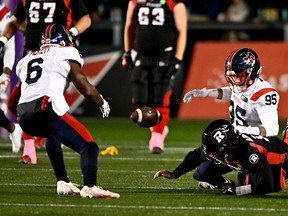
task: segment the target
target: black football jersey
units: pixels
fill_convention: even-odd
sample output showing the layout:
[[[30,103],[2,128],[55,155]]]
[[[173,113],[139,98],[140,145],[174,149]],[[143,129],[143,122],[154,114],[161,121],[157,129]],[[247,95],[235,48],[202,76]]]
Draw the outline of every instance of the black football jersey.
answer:
[[[18,19],[27,21],[27,26],[25,34],[26,40],[25,48],[33,51],[38,50],[42,33],[44,32],[46,28],[49,24],[54,23],[60,24],[64,26],[68,29],[72,27],[73,20],[77,20],[83,16],[88,14],[87,9],[81,0],[19,0],[17,7],[14,14]]]
[[[266,193],[279,191],[285,187],[286,174],[287,170],[287,144],[281,140],[276,137],[271,137],[267,138],[265,137],[242,134],[239,139],[234,153],[229,159],[232,163],[237,165],[239,167],[244,171],[249,174],[249,182],[245,182],[251,185],[252,194],[266,194]]]
[[[174,0],[131,0],[135,6],[133,17],[136,26],[135,33],[135,49],[139,52],[149,52],[162,51],[168,47],[174,47],[175,43],[175,37],[177,33],[174,21],[173,10],[174,6],[178,3]]]

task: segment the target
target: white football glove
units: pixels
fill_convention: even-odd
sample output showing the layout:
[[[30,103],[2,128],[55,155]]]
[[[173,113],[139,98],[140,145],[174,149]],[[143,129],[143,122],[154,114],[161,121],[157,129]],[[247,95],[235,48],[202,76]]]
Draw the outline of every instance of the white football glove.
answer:
[[[103,105],[101,106],[99,106],[100,111],[102,112],[102,116],[103,118],[108,117],[110,112],[110,108],[108,102],[104,99],[102,95],[100,95],[103,100]]]
[[[10,75],[8,75],[4,73],[3,72],[0,76],[0,94],[4,93],[5,91],[6,93],[10,84]]]
[[[207,97],[209,92],[206,88],[204,88],[200,90],[199,89],[195,89],[188,92],[184,95],[183,99],[184,103],[189,103],[191,102],[193,97]]]

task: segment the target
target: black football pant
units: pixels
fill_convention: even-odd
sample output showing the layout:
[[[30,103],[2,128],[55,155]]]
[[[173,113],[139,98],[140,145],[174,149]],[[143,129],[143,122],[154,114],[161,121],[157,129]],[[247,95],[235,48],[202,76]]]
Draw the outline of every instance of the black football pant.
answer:
[[[231,171],[231,168],[228,167],[224,165],[216,164],[212,161],[206,161],[208,162],[203,162],[196,170],[193,176],[194,179],[198,181],[202,181],[207,182],[213,185],[218,186],[218,188],[221,188],[223,183],[225,182],[225,178],[222,175],[227,173]]]

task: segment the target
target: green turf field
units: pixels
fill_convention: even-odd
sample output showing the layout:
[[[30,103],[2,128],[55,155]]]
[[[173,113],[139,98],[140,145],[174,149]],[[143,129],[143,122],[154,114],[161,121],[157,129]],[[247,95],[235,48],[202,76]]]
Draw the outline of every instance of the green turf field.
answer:
[[[170,132],[167,137],[165,153],[161,155],[153,155],[148,152],[149,129],[140,128],[132,123],[127,119],[81,119],[91,132],[102,150],[113,145],[119,149],[119,156],[99,156],[98,184],[104,188],[121,194],[120,199],[85,199],[75,195],[60,196],[56,194],[56,184],[54,175],[44,148],[37,151],[38,159],[38,165],[21,165],[17,163],[21,155],[11,155],[11,143],[7,140],[0,140],[0,216],[17,215],[53,215],[96,215],[100,216],[107,215],[127,216],[156,215],[206,215],[232,215],[236,216],[263,215],[288,215],[288,190],[278,193],[274,193],[260,197],[250,196],[243,196],[239,197],[223,195],[220,190],[207,190],[199,188],[197,182],[192,180],[192,172],[185,175],[176,180],[170,180],[162,178],[154,180],[153,176],[156,171],[162,169],[173,170],[182,160],[188,151],[200,145],[202,131],[210,121],[186,121],[172,120],[170,124]],[[82,184],[82,179],[79,167],[79,155],[64,147],[64,156],[69,176],[74,183]],[[235,173],[230,173],[227,177],[235,179]],[[281,122],[280,132],[284,129],[284,122]]]

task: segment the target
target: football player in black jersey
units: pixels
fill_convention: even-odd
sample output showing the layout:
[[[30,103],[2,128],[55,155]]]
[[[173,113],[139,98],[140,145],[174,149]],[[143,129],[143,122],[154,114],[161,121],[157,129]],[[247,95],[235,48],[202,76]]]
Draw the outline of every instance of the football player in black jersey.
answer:
[[[126,16],[126,21],[124,33],[124,53],[122,57],[122,63],[123,67],[131,71],[132,101],[136,108],[148,106],[155,108],[160,111],[164,119],[157,125],[150,128],[151,134],[151,138],[149,142],[149,149],[151,153],[159,154],[164,151],[164,142],[168,132],[168,122],[170,118],[170,99],[172,91],[173,76],[181,66],[186,45],[187,35],[187,19],[186,8],[183,2],[175,0],[146,0],[140,1],[134,0],[130,0]],[[132,60],[132,50],[137,53],[136,58]]]
[[[81,33],[85,31],[91,24],[91,20],[88,12],[82,0],[19,0],[16,10],[10,20],[7,24],[0,38],[0,51],[10,38],[19,30],[24,31],[25,35],[25,44],[23,56],[30,52],[39,50],[39,47],[42,33],[45,32],[46,28],[49,24],[56,23],[63,25],[70,33],[73,37],[77,37]],[[20,163],[29,164],[33,164],[37,163],[34,142],[34,137],[30,136],[23,132],[24,144],[24,151]],[[16,108],[20,95],[18,84],[17,84],[10,95],[8,102],[8,109],[17,117]]]
[[[161,170],[155,173],[154,179],[162,176],[171,179],[177,178],[195,168],[195,164],[191,159],[191,155],[194,154],[199,155],[200,159],[203,156],[216,163],[220,167],[228,167],[238,171],[238,183],[237,187],[233,180],[228,180],[222,185],[223,193],[227,194],[242,195],[248,194],[259,195],[263,195],[268,193],[282,191],[286,186],[286,182],[288,167],[288,147],[286,143],[276,137],[263,137],[259,135],[252,135],[243,133],[240,135],[235,133],[234,129],[229,121],[221,119],[209,124],[204,131],[202,137],[202,146],[188,153],[188,154],[180,165],[172,172],[165,170]]]
[[[34,51],[39,49],[41,35],[45,30],[48,25],[52,23],[57,23],[62,25],[69,29],[70,33],[74,37],[83,32],[91,25],[91,20],[88,12],[82,0],[70,0],[66,1],[62,0],[19,0],[17,7],[10,21],[7,25],[0,38],[0,46],[2,46],[17,32],[20,27],[23,27],[23,23],[27,22],[25,33],[25,37],[26,41],[25,46],[25,54],[29,51]]]

